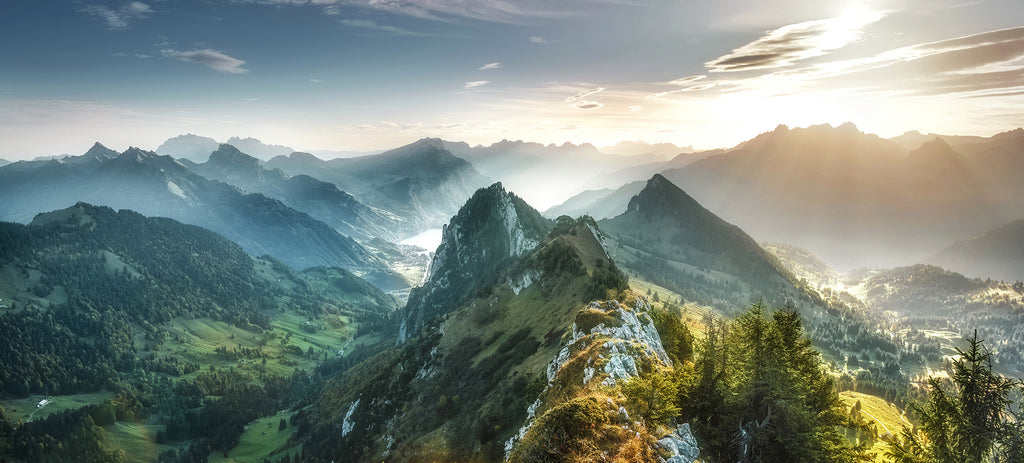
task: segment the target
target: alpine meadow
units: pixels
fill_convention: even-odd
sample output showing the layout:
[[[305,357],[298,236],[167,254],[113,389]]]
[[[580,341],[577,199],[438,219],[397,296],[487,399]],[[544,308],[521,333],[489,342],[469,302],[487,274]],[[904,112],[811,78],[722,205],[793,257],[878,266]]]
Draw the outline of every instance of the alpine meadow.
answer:
[[[588,0],[61,0],[0,6],[0,462],[51,463],[1024,463],[1024,22],[1020,0],[727,0],[719,2]]]

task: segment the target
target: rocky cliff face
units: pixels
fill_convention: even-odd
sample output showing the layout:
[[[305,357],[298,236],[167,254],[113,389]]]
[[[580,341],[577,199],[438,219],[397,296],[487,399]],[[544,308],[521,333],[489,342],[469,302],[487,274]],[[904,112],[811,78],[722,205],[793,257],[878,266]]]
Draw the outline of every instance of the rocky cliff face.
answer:
[[[547,382],[544,390],[527,411],[527,422],[504,446],[509,462],[531,462],[539,442],[547,442],[553,417],[563,412],[565,407],[581,398],[597,399],[595,413],[606,416],[605,425],[616,427],[615,432],[597,431],[596,435],[583,437],[599,447],[628,447],[627,441],[634,437],[651,436],[646,441],[658,441],[647,454],[657,453],[662,459],[672,463],[692,463],[700,453],[688,424],[681,425],[663,434],[651,429],[632,418],[624,405],[625,399],[613,388],[646,372],[667,368],[671,365],[649,311],[651,307],[643,297],[632,296],[624,304],[616,300],[592,302],[579,312],[561,348],[546,369]],[[563,397],[576,397],[567,402]]]
[[[426,284],[412,292],[399,331],[399,343],[414,337],[429,319],[457,308],[460,303],[472,296],[469,289],[494,282],[510,262],[534,249],[550,228],[549,222],[515,195],[506,191],[500,183],[478,190],[444,228],[442,241],[431,264]]]

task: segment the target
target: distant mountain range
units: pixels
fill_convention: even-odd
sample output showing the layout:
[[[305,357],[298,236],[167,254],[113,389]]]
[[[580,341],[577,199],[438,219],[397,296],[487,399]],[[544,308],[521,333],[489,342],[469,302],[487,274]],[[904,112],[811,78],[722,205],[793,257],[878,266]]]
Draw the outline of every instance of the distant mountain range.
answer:
[[[294,153],[273,158],[264,165],[269,169],[278,169],[290,175],[305,175],[334,184],[355,196],[364,204],[391,212],[406,219],[408,229],[421,231],[431,228],[440,228],[478,188],[489,183],[469,162],[452,154],[439,139],[425,139],[380,154],[350,158],[323,160],[307,153]]]
[[[689,147],[626,141],[599,149],[591,144],[544,144],[504,140],[486,147],[431,138],[379,154],[326,160],[282,146],[264,144],[255,139],[234,137],[228,143],[250,159],[243,161],[223,158],[207,161],[222,146],[213,139],[189,134],[171,138],[157,152],[186,160],[189,169],[252,193],[261,193],[322,221],[341,233],[362,240],[380,238],[396,242],[445,223],[477,188],[498,180],[530,204],[545,209],[546,217],[589,215],[599,220],[623,214],[629,201],[652,175],[659,173],[684,189],[712,212],[763,241],[787,243],[806,248],[836,267],[893,266],[922,261],[951,243],[969,239],[1024,215],[1024,185],[1017,180],[1024,169],[1024,128],[988,137],[939,135],[909,132],[889,140],[863,133],[849,122],[836,127],[824,125],[790,129],[784,125],[728,149],[692,153]]]
[[[238,243],[251,255],[269,254],[298,269],[316,266],[341,266],[357,272],[385,288],[392,289],[405,285],[404,280],[389,270],[388,265],[350,238],[340,234],[325,224],[276,200],[257,193],[248,194],[230,185],[204,178],[169,156],[164,156],[134,148],[118,153],[97,143],[84,155],[57,160],[16,162],[0,168],[0,213],[2,220],[26,222],[38,213],[65,207],[80,201],[134,210],[150,216],[164,216],[211,229]]]
[[[216,151],[212,152],[205,163],[197,164],[186,160],[182,161],[192,170],[210,179],[217,180],[236,186],[248,192],[259,193],[280,200],[289,206],[305,213],[329,225],[342,234],[361,240],[380,238],[396,242],[401,239],[419,232],[404,219],[389,212],[362,204],[359,200],[332,184],[306,175],[289,176],[279,169],[265,169],[257,159],[228,144],[222,144]]]
[[[684,153],[692,153],[695,151],[692,146],[681,147],[670,143],[659,143],[651,144],[641,141],[623,141],[614,145],[598,148],[603,153],[629,156],[650,155],[655,155],[667,160]]]
[[[680,185],[711,210],[763,240],[795,244],[808,249],[837,266],[845,268],[868,265],[888,266],[917,261],[951,242],[970,237],[1024,215],[1024,185],[1017,174],[1024,169],[1024,129],[985,138],[959,137],[931,139],[909,152],[897,142],[862,133],[850,123],[835,127],[824,125],[792,130],[783,126],[741,144],[734,149],[700,160],[686,167],[663,172],[665,176]],[[904,136],[901,141],[907,144],[921,137]]]
[[[185,159],[195,162],[205,162],[213,151],[217,150],[220,144],[212,138],[190,134],[186,134],[168,139],[155,150],[158,154],[170,156],[177,159]],[[279,145],[268,145],[254,138],[232,137],[225,142],[252,156],[262,160],[268,160],[276,156],[287,155],[296,151],[290,147]]]
[[[529,204],[546,209],[583,190],[590,187],[596,177],[633,167],[655,164],[660,165],[666,163],[666,157],[662,154],[650,152],[634,155],[605,154],[590,144],[575,145],[568,143],[560,145],[504,140],[489,146],[470,147],[467,143],[443,141],[443,145],[454,154],[467,160],[488,177],[500,181],[509,189],[519,192]]]
[[[1009,282],[1024,281],[1024,220],[1016,220],[973,238],[956,242],[923,261],[978,278],[993,278]]]

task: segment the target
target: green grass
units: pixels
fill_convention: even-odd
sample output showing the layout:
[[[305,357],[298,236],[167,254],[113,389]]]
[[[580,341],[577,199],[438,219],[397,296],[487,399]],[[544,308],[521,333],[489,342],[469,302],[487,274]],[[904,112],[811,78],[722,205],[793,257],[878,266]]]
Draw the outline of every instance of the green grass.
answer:
[[[262,332],[249,331],[227,323],[206,318],[190,319],[177,318],[167,327],[168,335],[163,345],[156,353],[161,356],[175,356],[193,363],[199,364],[201,369],[218,368],[230,368],[258,373],[262,370],[271,375],[288,376],[297,368],[311,369],[324,358],[323,351],[327,350],[327,357],[331,358],[346,346],[351,347],[376,340],[366,336],[353,340],[356,325],[344,317],[338,317],[345,325],[334,327],[325,321],[316,320],[309,324],[321,326],[313,332],[307,332],[303,327],[308,320],[305,316],[290,312],[276,314],[271,324],[272,329]],[[230,360],[215,352],[220,345],[232,349],[240,348],[261,349],[268,359],[265,366],[261,358]],[[317,354],[312,358],[307,358],[306,353],[311,346]],[[289,346],[295,346],[301,353],[297,352]]]
[[[880,436],[889,433],[893,435],[898,435],[903,425],[911,426],[904,416],[901,409],[879,397],[862,393],[850,391],[839,392],[839,398],[847,411],[860,400],[862,418],[866,421],[875,425]],[[887,446],[885,442],[877,440],[869,450],[875,455],[875,462],[884,462],[881,456]]]
[[[99,404],[113,397],[112,393],[104,391],[94,393],[56,396],[49,397],[50,403],[41,408],[37,408],[37,404],[46,397],[39,395],[32,395],[23,399],[15,399],[0,401],[0,405],[5,409],[7,415],[14,421],[20,420],[24,421],[35,420],[60,411],[77,409],[88,405]]]
[[[289,425],[285,430],[279,430],[280,420],[290,421],[292,413],[283,413],[257,419],[247,425],[247,428],[240,438],[239,444],[228,452],[226,457],[223,452],[216,452],[210,456],[210,463],[259,463],[272,456],[276,459],[283,457],[285,453],[298,453],[299,448],[294,448],[278,453],[274,453],[284,447],[287,441],[296,431],[296,426]]]
[[[106,438],[105,443],[106,448],[124,450],[127,463],[142,463],[156,461],[159,454],[173,447],[169,445],[156,444],[156,433],[163,429],[163,425],[147,425],[123,422],[117,422],[104,428]]]

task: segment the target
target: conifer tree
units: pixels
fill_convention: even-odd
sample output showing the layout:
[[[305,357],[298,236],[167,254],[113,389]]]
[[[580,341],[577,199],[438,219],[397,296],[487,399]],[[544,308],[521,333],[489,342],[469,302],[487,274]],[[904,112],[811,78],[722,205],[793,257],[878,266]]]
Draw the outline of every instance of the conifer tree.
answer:
[[[1006,426],[1002,416],[1009,403],[1009,394],[1013,387],[1013,382],[994,373],[992,369],[991,355],[979,340],[976,330],[965,351],[957,348],[958,358],[953,361],[952,389],[948,390],[938,378],[932,377],[927,381],[930,387],[928,401],[924,406],[911,405],[919,413],[920,432],[916,433],[904,426],[900,437],[893,440],[886,455],[897,463],[912,463],[931,462],[946,463],[985,462],[992,456],[997,442],[1004,437]]]

